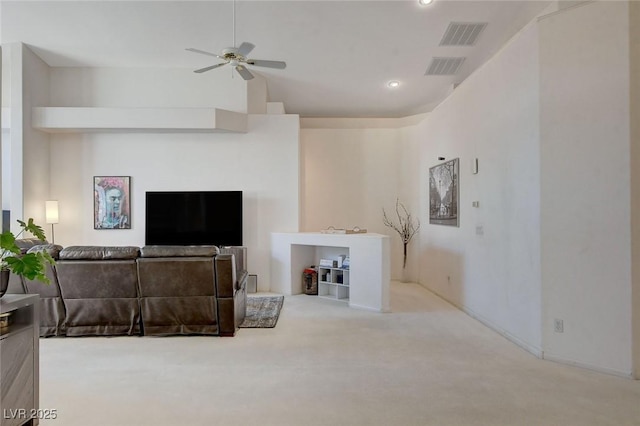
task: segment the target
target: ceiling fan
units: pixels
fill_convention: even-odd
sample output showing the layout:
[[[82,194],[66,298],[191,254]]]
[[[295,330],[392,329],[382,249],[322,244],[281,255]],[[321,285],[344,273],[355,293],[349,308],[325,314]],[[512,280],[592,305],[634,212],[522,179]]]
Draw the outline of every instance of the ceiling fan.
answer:
[[[186,50],[197,53],[215,57],[225,61],[223,62],[206,67],[193,71],[196,73],[202,73],[229,64],[231,64],[244,80],[250,80],[254,78],[253,74],[249,71],[245,65],[259,66],[269,68],[282,69],[286,68],[286,62],[280,61],[250,59],[246,57],[255,47],[252,43],[244,42],[238,47],[232,47],[224,49],[221,55],[193,48],[187,48]],[[233,45],[236,46],[235,37],[235,0],[233,2]]]
[[[244,42],[237,48],[233,47],[224,49],[221,55],[216,54],[193,48],[187,48],[186,50],[193,52],[215,57],[223,60],[224,62],[205,67],[194,71],[196,73],[202,73],[229,64],[234,67],[244,80],[250,80],[254,78],[253,74],[249,71],[245,65],[258,66],[279,69],[284,69],[287,63],[280,61],[250,59],[245,57],[251,52],[255,46],[249,42]]]

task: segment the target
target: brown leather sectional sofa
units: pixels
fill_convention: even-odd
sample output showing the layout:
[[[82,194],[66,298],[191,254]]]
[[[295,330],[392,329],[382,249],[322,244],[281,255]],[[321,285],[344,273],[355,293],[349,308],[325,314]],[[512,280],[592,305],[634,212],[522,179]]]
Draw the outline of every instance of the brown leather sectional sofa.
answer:
[[[245,317],[247,271],[236,269],[234,255],[220,254],[216,246],[149,246],[141,247],[71,246],[63,249],[54,245],[36,245],[27,250],[47,250],[57,262],[47,272],[52,285],[24,279],[22,283],[24,292],[41,294],[40,336],[187,335],[209,335],[232,336]]]

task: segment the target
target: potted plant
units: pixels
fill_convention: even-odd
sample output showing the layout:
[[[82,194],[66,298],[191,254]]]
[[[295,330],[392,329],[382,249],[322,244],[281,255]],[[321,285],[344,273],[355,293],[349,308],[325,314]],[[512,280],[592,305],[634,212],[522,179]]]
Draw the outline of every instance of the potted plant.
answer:
[[[396,215],[398,219],[398,223],[396,223],[388,217],[383,207],[383,221],[384,225],[393,229],[400,235],[403,243],[403,259],[402,282],[408,281],[406,268],[407,260],[407,246],[420,227],[420,222],[411,215],[403,204],[397,198],[396,203]]]
[[[42,228],[34,223],[31,217],[26,223],[20,220],[18,222],[22,228],[20,232],[16,235],[9,231],[3,232],[0,236],[0,297],[2,297],[7,290],[10,272],[27,278],[33,280],[38,280],[49,285],[49,280],[46,274],[46,267],[47,263],[53,265],[55,262],[48,252],[44,251],[29,253],[23,255],[16,241],[25,231],[29,232],[41,241],[46,242],[46,237]]]

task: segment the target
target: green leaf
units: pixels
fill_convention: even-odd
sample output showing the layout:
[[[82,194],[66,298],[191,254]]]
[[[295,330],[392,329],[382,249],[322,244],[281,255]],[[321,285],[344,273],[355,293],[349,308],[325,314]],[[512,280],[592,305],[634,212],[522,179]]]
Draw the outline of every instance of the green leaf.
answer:
[[[33,218],[29,218],[26,224],[22,221],[18,220],[22,228],[32,234],[41,241],[45,241],[46,237],[44,231],[42,227],[34,223]]]
[[[46,262],[50,264],[51,265],[55,265],[55,261],[47,251],[41,251],[36,253],[35,253],[38,257],[40,262],[42,263]]]
[[[20,275],[32,280],[38,280],[48,284],[50,282],[45,273],[45,264],[40,260],[44,257],[36,253],[28,253],[21,257],[17,257],[13,256],[5,258],[5,261],[8,266],[15,274]]]
[[[2,257],[4,257],[10,253],[20,254],[20,250],[15,243],[15,236],[9,231],[0,234],[0,247],[2,250]]]
[[[15,245],[15,238],[13,234],[9,231],[7,231],[0,234],[0,244],[3,249],[8,249],[14,245]]]
[[[23,232],[28,231],[41,241],[46,241],[46,237],[42,228],[34,223],[33,218],[29,218],[27,223],[18,219],[17,221],[22,229],[16,236],[9,231],[0,234],[0,267],[9,269],[14,273],[31,280],[38,280],[48,284],[51,282],[46,275],[46,264],[54,265],[55,261],[46,250],[40,251],[36,251],[22,255],[20,248],[16,245],[16,240]]]

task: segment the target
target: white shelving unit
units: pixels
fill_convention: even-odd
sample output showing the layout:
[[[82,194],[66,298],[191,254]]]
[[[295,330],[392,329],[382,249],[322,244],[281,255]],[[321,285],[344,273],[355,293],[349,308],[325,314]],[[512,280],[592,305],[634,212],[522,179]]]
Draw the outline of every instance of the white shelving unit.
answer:
[[[318,276],[318,293],[326,291],[325,297],[331,297],[336,300],[347,292],[348,307],[386,313],[391,310],[389,293],[390,283],[390,236],[373,233],[351,234],[326,234],[319,232],[302,232],[300,233],[272,233],[271,248],[271,291],[288,295],[297,295],[305,292],[304,283],[301,275],[303,270],[311,265],[319,266],[319,259],[334,259],[341,254],[351,257],[347,281],[342,283],[327,281],[321,284],[322,276]],[[335,291],[334,295],[329,291]]]
[[[349,269],[325,267],[318,267],[318,296],[335,300],[349,302]]]

